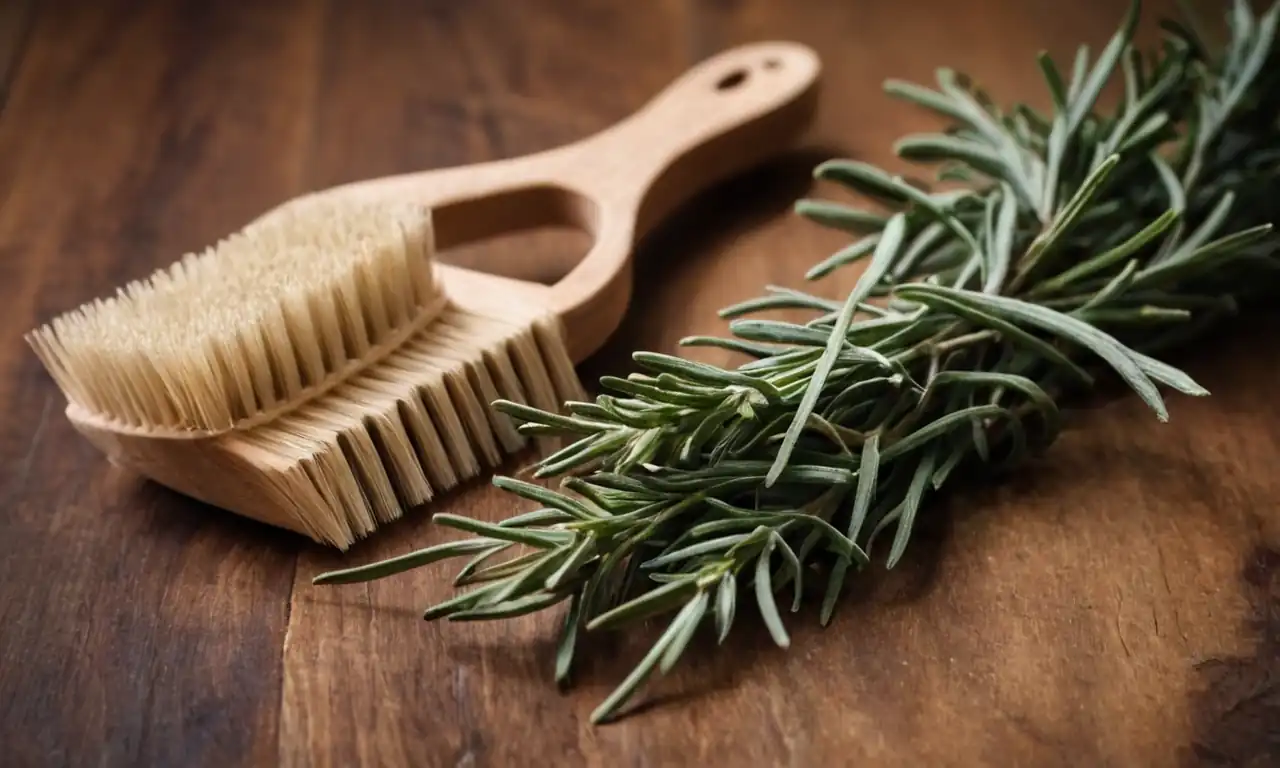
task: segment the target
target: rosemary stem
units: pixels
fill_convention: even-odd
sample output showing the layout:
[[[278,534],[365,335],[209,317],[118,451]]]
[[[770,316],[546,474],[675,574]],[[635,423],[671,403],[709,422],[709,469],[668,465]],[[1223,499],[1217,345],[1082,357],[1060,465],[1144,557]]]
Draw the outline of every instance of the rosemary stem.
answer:
[[[945,354],[984,342],[999,339],[999,333],[990,329],[972,332],[937,343],[935,348],[939,354]]]

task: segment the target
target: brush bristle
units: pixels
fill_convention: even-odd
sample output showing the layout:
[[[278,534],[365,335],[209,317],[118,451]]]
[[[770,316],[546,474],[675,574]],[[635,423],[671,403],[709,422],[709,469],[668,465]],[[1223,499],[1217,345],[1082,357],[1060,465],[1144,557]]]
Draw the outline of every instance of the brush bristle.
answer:
[[[222,438],[242,441],[281,460],[270,472],[270,486],[276,489],[276,508],[292,518],[291,526],[316,540],[344,549],[439,493],[495,467],[527,444],[510,419],[488,407],[498,397],[555,411],[567,400],[581,399],[583,395],[565,348],[557,317],[534,305],[513,301],[498,312],[450,305],[434,323],[376,364],[355,375],[330,392],[262,426]]]
[[[342,204],[287,207],[254,223],[199,254],[190,254],[168,267],[61,316],[26,337],[69,401],[105,420],[131,428],[219,433],[319,393],[431,321],[445,303],[431,264],[433,245],[429,212],[416,206]]]

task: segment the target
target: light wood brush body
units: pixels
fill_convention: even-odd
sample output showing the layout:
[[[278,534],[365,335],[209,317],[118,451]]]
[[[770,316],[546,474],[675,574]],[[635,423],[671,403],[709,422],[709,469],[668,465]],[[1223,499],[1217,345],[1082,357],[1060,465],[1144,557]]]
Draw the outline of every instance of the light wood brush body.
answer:
[[[576,143],[520,158],[357,182],[285,202],[200,257],[191,256],[108,299],[83,306],[28,334],[28,340],[68,398],[67,418],[114,462],[191,497],[343,549],[437,493],[498,464],[526,443],[507,418],[487,406],[498,397],[550,410],[584,395],[573,367],[600,347],[622,320],[631,296],[631,253],[636,241],[684,199],[785,149],[807,129],[815,107],[820,63],[809,49],[791,43],[760,43],[729,50],[694,67],[629,119]],[[595,240],[585,259],[550,287],[433,262],[434,249],[555,222],[582,226]]]

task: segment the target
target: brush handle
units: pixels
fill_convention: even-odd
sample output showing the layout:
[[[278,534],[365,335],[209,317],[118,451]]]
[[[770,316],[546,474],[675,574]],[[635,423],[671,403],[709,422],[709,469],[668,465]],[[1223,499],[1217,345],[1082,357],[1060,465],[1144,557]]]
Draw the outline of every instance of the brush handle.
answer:
[[[792,43],[759,43],[727,50],[695,66],[625,121],[570,148],[563,176],[598,204],[597,218],[591,223],[595,241],[585,258],[552,288],[552,304],[564,320],[571,357],[577,362],[596,351],[618,327],[631,300],[631,256],[636,243],[676,208],[717,183],[741,173],[786,150],[807,129],[816,108],[819,62],[812,50]]]
[[[594,236],[593,246],[579,264],[550,289],[547,299],[564,322],[571,358],[577,363],[599,348],[620,323],[631,297],[631,254],[637,240],[675,208],[712,185],[748,169],[786,149],[807,127],[815,111],[820,62],[812,49],[790,42],[761,42],[729,49],[694,66],[628,118],[601,132],[571,144],[521,157],[357,182],[316,194],[417,202],[432,208],[438,248],[446,248],[476,239],[551,223],[566,223],[582,227]]]
[[[819,63],[815,52],[795,43],[757,43],[726,50],[692,67],[628,118],[599,133],[556,151],[548,160],[557,176],[599,204],[604,211],[633,219],[635,236],[641,237],[672,210],[715,183],[743,171],[786,149],[808,125],[816,104]]]

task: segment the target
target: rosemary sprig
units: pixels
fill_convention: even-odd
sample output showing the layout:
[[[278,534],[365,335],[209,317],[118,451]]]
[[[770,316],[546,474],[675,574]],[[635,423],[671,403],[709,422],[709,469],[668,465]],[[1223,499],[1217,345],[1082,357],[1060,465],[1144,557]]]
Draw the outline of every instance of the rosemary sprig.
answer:
[[[753,599],[774,642],[790,645],[778,600],[797,611],[809,582],[822,585],[821,624],[829,622],[849,572],[864,569],[883,548],[890,569],[904,556],[925,503],[961,465],[992,469],[1012,466],[1050,446],[1059,431],[1061,399],[1083,393],[1103,374],[1116,374],[1165,421],[1164,388],[1195,396],[1208,395],[1189,375],[1151,356],[1203,333],[1252,297],[1273,296],[1279,260],[1266,215],[1279,179],[1280,64],[1273,45],[1280,5],[1258,17],[1240,0],[1228,14],[1230,39],[1216,55],[1197,34],[1169,21],[1162,47],[1145,55],[1132,45],[1138,4],[1094,61],[1082,46],[1068,77],[1044,54],[1038,60],[1055,107],[1047,116],[1022,103],[1000,110],[963,75],[940,69],[936,88],[890,81],[888,92],[951,120],[945,133],[903,138],[895,148],[902,157],[940,166],[938,177],[966,182],[960,190],[929,193],[866,163],[835,159],[819,165],[814,175],[888,205],[883,213],[812,199],[797,203],[799,214],[860,237],[809,271],[812,280],[862,260],[866,268],[842,303],[782,287],[723,311],[732,337],[685,339],[684,344],[722,347],[753,358],[731,370],[649,351],[634,354],[639,372],[600,380],[606,393],[553,414],[508,402],[494,404],[531,434],[570,436],[570,444],[537,464],[537,477],[564,476],[557,490],[505,477],[494,482],[539,508],[494,524],[441,514],[434,521],[475,535],[383,562],[321,575],[316,584],[379,578],[446,558],[470,556],[454,583],[475,587],[427,611],[427,618],[502,619],[568,603],[554,671],[564,681],[584,635],[670,613],[666,632],[592,716],[596,722],[614,717],[653,672],[668,672],[704,622],[724,641],[734,624],[738,599]],[[760,319],[751,315],[780,307],[813,313],[804,324]],[[1096,98],[1117,73],[1125,85],[1121,103],[1105,112]]]

